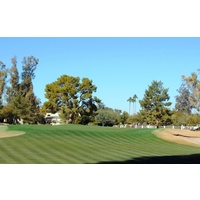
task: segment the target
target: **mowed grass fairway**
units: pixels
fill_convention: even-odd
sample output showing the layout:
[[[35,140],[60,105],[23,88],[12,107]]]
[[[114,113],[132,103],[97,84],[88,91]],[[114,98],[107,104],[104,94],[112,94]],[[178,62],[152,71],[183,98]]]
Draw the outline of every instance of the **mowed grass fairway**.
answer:
[[[19,125],[15,126],[8,126],[8,130],[12,131],[16,130],[26,132],[26,134],[20,136],[7,138],[0,138],[0,163],[13,164],[19,163],[38,164],[56,164],[95,163],[200,163],[200,148],[168,142],[156,137],[152,132],[152,129],[123,129],[103,127],[97,127],[77,125],[47,126],[49,125]]]

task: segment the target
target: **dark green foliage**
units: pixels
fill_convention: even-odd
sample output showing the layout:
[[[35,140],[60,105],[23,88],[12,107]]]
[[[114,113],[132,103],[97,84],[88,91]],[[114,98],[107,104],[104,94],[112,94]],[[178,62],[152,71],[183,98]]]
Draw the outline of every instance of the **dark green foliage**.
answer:
[[[93,96],[93,93],[96,92],[97,88],[96,86],[92,84],[92,80],[87,79],[89,78],[84,78],[80,81],[80,77],[75,77],[64,75],[60,77],[55,82],[46,85],[45,92],[46,92],[45,97],[49,100],[44,103],[43,110],[47,112],[51,112],[55,113],[59,111],[60,115],[64,122],[70,121],[68,122],[77,124],[79,123],[86,124],[93,118],[94,121],[95,112],[97,111],[98,106],[101,102],[97,97]]]
[[[7,102],[10,103],[13,99],[19,92],[19,86],[20,88],[19,81],[19,73],[17,67],[17,58],[15,57],[11,59],[12,65],[11,69],[9,71],[10,76],[10,80],[9,81],[11,86],[9,87],[7,87]]]
[[[169,102],[170,97],[169,97],[168,93],[168,89],[166,89],[163,87],[163,83],[160,81],[153,81],[151,85],[149,87],[145,92],[143,100],[140,100],[141,110],[139,114],[143,117],[143,121],[147,123],[148,124],[159,126],[162,125],[167,125],[172,123],[171,120],[171,112],[169,108],[170,105],[171,107],[171,102]]]
[[[10,84],[7,88],[6,95],[6,103],[2,109],[3,117],[8,120],[9,123],[12,123],[18,119],[23,119],[25,123],[36,123],[38,118],[38,115],[40,115],[40,101],[35,95],[33,89],[33,85],[32,81],[35,77],[35,71],[38,63],[38,59],[37,59],[32,56],[28,57],[25,57],[22,63],[23,64],[22,68],[21,79],[21,83],[19,73],[17,67],[17,61],[16,57],[12,58],[11,63],[12,61],[12,66],[10,70],[9,69],[10,78],[9,80]]]

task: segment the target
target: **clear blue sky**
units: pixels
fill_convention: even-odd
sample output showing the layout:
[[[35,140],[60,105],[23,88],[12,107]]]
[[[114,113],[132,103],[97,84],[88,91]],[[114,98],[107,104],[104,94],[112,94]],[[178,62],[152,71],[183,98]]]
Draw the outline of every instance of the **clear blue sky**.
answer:
[[[173,103],[172,107],[174,107],[175,98],[177,91],[181,84],[181,75],[184,74],[188,76],[192,72],[196,72],[197,68],[200,68],[200,38],[122,38],[72,38],[68,37],[64,38],[29,38],[5,38],[1,37],[0,40],[1,53],[0,60],[5,63],[7,67],[11,67],[11,57],[17,56],[19,72],[21,70],[23,57],[32,55],[39,59],[39,63],[36,72],[36,77],[34,81],[34,90],[36,95],[44,102],[44,92],[46,84],[53,82],[60,76],[64,74],[73,76],[86,77],[93,80],[93,84],[97,85],[97,91],[94,95],[100,98],[104,102],[106,106],[129,112],[127,99],[137,93],[138,98],[142,99],[146,90],[153,80],[162,81],[165,88],[169,88],[169,94]],[[136,107],[139,109],[139,102]]]
[[[34,83],[36,95],[44,102],[44,89],[46,84],[56,80],[62,73],[77,76],[85,76],[91,78],[98,88],[96,95],[101,98],[106,105],[115,108],[120,108],[128,111],[128,97],[136,93],[141,100],[146,88],[151,84],[152,80],[162,80],[165,87],[169,87],[169,92],[172,102],[177,94],[176,89],[180,87],[182,74],[188,75],[200,67],[200,38],[118,38],[99,39],[55,38],[38,38],[34,39],[28,38],[1,38],[9,36],[45,36],[112,36],[142,36],[146,37],[153,36],[175,36],[179,37],[200,36],[199,22],[200,14],[198,1],[186,1],[132,0],[119,1],[113,0],[94,1],[90,0],[63,1],[48,1],[48,7],[46,1],[37,0],[25,2],[21,0],[17,1],[1,1],[1,10],[0,14],[1,20],[0,43],[0,58],[9,68],[11,56],[17,56],[20,69],[22,57],[32,55],[40,59]],[[108,171],[113,173],[106,180],[112,187],[109,193],[105,186],[102,191],[102,197],[105,191],[107,197],[113,196],[113,189],[119,188],[119,182],[124,184],[113,197],[130,196],[129,181],[131,173],[136,183],[148,183],[146,184],[136,184],[138,193],[133,195],[149,198],[144,192],[144,186],[153,190],[155,186],[163,191],[163,185],[168,186],[161,179],[159,173],[170,167],[162,165],[162,171],[154,166],[150,169],[158,175],[153,177],[153,187],[145,180],[152,180],[151,173],[140,176],[150,168],[138,166],[136,170],[128,169],[122,170],[122,165],[105,169],[99,173],[99,169],[87,165],[86,172],[80,165],[80,170],[73,167],[64,166],[63,170],[59,168],[51,179],[56,185],[48,197],[52,198],[54,194],[64,196],[60,189],[64,184],[59,185],[57,177],[62,177],[66,174],[67,179],[73,182],[78,170],[81,184],[87,174],[87,183],[84,189],[88,190],[88,184],[94,191],[86,199],[93,199],[97,186],[103,187],[99,181],[101,174]],[[19,169],[19,173],[12,174],[4,166],[5,176],[1,177],[6,182],[10,174],[14,176],[20,174],[20,191],[22,185],[25,187],[38,185],[38,181],[30,171],[23,167]],[[186,171],[183,167],[174,169],[170,171],[176,179],[176,184],[181,188],[185,186],[183,181],[177,182]],[[45,172],[38,168],[37,173],[45,180],[41,179],[42,186],[49,190],[52,186],[52,181],[47,181]],[[55,166],[52,170],[49,166],[44,168],[47,175],[55,173]],[[77,188],[83,190],[83,184],[76,186],[68,196],[73,196]],[[193,187],[187,187],[188,195],[196,194]],[[27,173],[33,176],[27,184]],[[153,194],[155,200],[160,199]],[[193,173],[199,172],[192,169]],[[191,177],[191,173],[186,177]],[[16,177],[18,184],[19,178]],[[115,180],[116,176],[119,181]],[[180,196],[179,192],[175,193]],[[92,176],[88,176],[92,172]]]

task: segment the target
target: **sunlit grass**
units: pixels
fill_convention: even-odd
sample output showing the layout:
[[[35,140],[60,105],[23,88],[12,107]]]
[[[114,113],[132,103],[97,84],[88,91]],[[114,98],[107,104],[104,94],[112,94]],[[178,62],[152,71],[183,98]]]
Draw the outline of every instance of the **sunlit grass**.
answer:
[[[152,129],[123,129],[103,127],[98,127],[75,125],[52,126],[44,125],[39,126],[35,125],[19,125],[15,126],[9,126],[8,129],[11,130],[25,131],[27,133],[20,136],[9,138],[0,138],[0,163],[36,163],[41,164],[56,163],[60,164],[65,163],[95,163],[132,160],[144,157],[154,157],[178,155],[183,155],[200,154],[200,148],[191,146],[181,145],[165,141],[152,134]]]

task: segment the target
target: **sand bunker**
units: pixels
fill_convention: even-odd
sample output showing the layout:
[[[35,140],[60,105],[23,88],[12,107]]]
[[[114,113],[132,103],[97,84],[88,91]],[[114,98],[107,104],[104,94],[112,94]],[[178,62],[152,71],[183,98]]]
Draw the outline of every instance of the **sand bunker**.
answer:
[[[25,134],[25,132],[19,131],[8,131],[8,130],[7,126],[0,126],[0,138],[4,138],[11,137],[19,136]]]
[[[162,130],[158,130],[154,131],[154,134],[160,138],[161,138],[168,141],[175,142],[181,144],[191,145],[200,147],[200,131],[181,130],[179,130],[181,129],[164,129]]]

